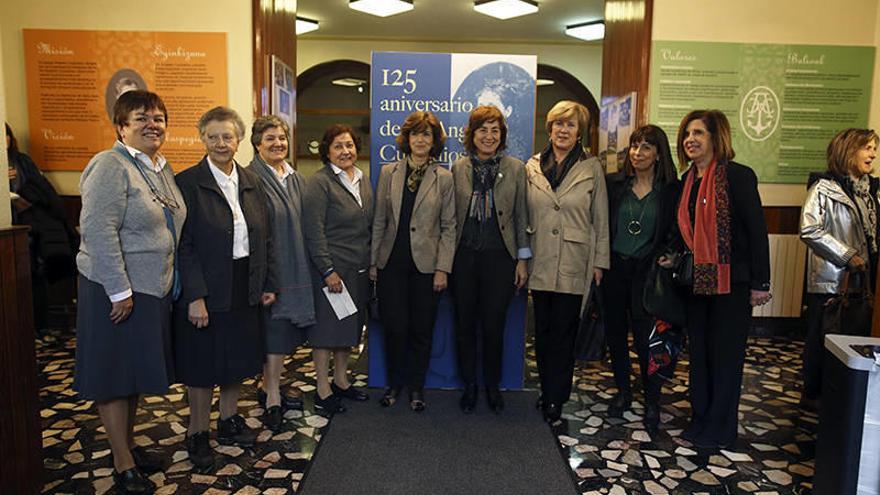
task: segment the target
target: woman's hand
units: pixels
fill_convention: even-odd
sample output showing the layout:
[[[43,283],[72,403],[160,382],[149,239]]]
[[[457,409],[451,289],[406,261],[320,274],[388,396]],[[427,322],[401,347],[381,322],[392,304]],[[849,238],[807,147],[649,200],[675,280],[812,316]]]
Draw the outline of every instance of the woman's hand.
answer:
[[[657,264],[663,268],[670,269],[674,267],[675,261],[674,256],[670,255],[664,255],[666,254],[660,256],[657,260]]]
[[[594,280],[596,284],[596,286],[600,286],[603,276],[603,269],[599,268],[594,268]]]
[[[200,329],[208,326],[209,322],[209,318],[205,302],[203,298],[199,298],[188,304],[188,319],[196,328]]]
[[[131,313],[133,308],[133,299],[130,295],[129,297],[120,301],[112,303],[110,315],[109,315],[112,322],[117,325],[124,321]]]
[[[436,292],[440,292],[447,288],[447,273],[439,270],[435,271],[433,281],[433,290]]]
[[[528,278],[528,260],[521,259],[517,261],[515,269],[515,277],[514,284],[517,290],[518,290],[525,286]]]
[[[848,263],[848,267],[851,271],[858,272],[863,271],[867,269],[867,265],[864,259],[857,254],[855,254],[850,259]]]
[[[378,278],[378,271],[377,267],[374,265],[369,267],[369,273],[368,271],[369,278],[371,281],[376,282]]]
[[[754,307],[763,305],[769,302],[772,297],[769,291],[751,290],[750,295],[750,304]]]
[[[276,294],[271,292],[264,292],[261,296],[260,302],[262,305],[267,307],[273,305],[277,298]]]
[[[341,293],[343,289],[343,283],[341,277],[335,272],[334,271],[324,279],[325,284],[328,288],[331,293]]]

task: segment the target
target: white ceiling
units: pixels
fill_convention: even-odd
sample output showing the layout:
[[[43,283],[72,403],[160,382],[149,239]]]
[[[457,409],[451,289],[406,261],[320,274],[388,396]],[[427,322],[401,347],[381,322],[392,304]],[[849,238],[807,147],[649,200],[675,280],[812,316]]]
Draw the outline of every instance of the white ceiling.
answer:
[[[301,39],[318,38],[386,38],[416,40],[487,40],[506,39],[512,41],[529,41],[549,43],[587,43],[564,35],[564,27],[568,25],[602,19],[604,15],[604,0],[538,0],[539,9],[537,13],[503,21],[473,11],[473,0],[414,0],[414,10],[385,18],[374,16],[356,11],[348,7],[349,0],[297,0],[297,15],[320,21],[320,30],[301,35]]]

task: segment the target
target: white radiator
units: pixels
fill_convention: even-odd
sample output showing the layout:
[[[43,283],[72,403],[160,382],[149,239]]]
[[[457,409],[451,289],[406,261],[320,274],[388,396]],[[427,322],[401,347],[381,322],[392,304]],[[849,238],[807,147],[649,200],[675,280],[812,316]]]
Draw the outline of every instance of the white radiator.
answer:
[[[771,287],[772,299],[766,305],[753,309],[753,317],[800,317],[801,313],[807,248],[797,235],[781,235],[771,234],[769,238],[769,244],[771,275]]]

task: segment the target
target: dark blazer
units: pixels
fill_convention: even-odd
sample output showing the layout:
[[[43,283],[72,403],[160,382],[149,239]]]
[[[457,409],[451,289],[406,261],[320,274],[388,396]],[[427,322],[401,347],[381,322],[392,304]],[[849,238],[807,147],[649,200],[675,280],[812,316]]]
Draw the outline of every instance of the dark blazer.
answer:
[[[324,274],[331,268],[338,270],[345,268],[359,270],[369,268],[371,233],[374,207],[372,190],[369,179],[364,175],[359,184],[359,191],[363,207],[359,206],[355,197],[342,184],[329,165],[325,165],[306,180],[303,196],[303,232],[312,263],[318,273]]]
[[[680,181],[676,180],[663,186],[657,190],[658,195],[657,216],[650,251],[639,263],[639,272],[646,273],[659,255],[666,253],[678,234],[676,218],[678,201],[681,187]],[[621,171],[606,176],[609,202],[609,219],[610,237],[612,244],[617,234],[618,218],[621,203],[624,193],[632,188],[633,176],[628,177]],[[612,263],[611,270],[615,268]]]
[[[731,283],[748,283],[751,289],[769,291],[770,287],[769,243],[766,222],[757,186],[757,176],[750,167],[732,161],[727,163],[727,174],[729,187],[731,222]],[[680,247],[684,245],[679,233],[677,243]],[[682,195],[679,201],[690,201]]]
[[[198,164],[178,174],[176,180],[188,209],[188,214],[181,235],[178,257],[182,286],[182,294],[178,304],[186,304],[204,297],[208,311],[227,311],[231,306],[233,267],[233,221],[231,209],[209,168],[208,160],[204,158]],[[249,242],[249,274],[248,301],[250,305],[257,305],[263,292],[277,292],[274,261],[271,248],[272,235],[268,219],[267,202],[260,178],[254,173],[236,164],[239,178],[239,200],[247,223]]]

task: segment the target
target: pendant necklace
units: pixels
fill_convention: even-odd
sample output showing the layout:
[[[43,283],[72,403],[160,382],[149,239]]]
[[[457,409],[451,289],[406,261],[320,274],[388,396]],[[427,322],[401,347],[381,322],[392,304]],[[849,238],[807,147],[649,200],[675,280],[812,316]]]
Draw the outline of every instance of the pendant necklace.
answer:
[[[642,232],[642,226],[641,222],[643,218],[647,204],[647,200],[641,207],[641,211],[638,219],[635,219],[633,214],[632,201],[628,202],[628,207],[630,219],[629,223],[627,225],[627,230],[631,235],[636,236],[640,235]],[[635,194],[633,194],[633,198],[635,198]]]

